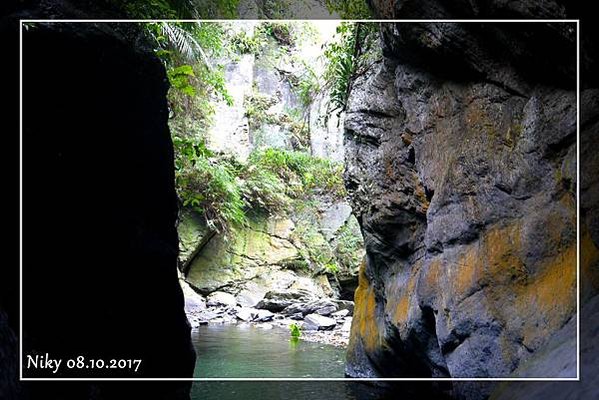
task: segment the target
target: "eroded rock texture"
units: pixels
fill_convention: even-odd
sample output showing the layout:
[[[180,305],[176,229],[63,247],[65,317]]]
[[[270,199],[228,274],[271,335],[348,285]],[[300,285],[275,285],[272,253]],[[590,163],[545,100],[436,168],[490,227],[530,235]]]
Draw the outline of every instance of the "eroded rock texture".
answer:
[[[398,24],[383,26],[384,60],[355,82],[345,123],[347,172],[345,181],[352,192],[353,207],[363,229],[367,254],[361,273],[346,372],[352,376],[493,377],[512,375],[519,365],[530,359],[559,331],[574,338],[576,302],[576,149],[575,34],[572,25],[521,24],[517,25],[432,23]],[[565,347],[558,367],[534,370],[537,376],[575,376],[576,347],[575,342]],[[415,6],[415,2],[399,2],[397,8]]]

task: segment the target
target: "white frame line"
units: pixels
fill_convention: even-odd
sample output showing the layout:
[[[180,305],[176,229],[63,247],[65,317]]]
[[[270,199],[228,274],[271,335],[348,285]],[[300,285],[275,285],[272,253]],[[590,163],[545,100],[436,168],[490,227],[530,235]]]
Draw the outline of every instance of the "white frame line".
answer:
[[[510,382],[530,381],[537,382],[557,382],[580,381],[581,376],[580,365],[580,183],[580,38],[580,19],[374,19],[370,20],[358,19],[341,21],[354,22],[409,23],[547,23],[576,23],[576,98],[577,108],[576,157],[577,163],[576,170],[576,177],[577,273],[576,283],[577,289],[576,320],[577,344],[577,376],[565,378],[549,378],[545,377],[533,378],[508,377],[458,378],[303,378],[144,378],[36,378],[23,376],[23,215],[23,207],[22,203],[23,195],[23,24],[28,23],[137,23],[160,22],[212,22],[216,23],[247,22],[284,22],[288,21],[301,22],[320,22],[339,21],[334,19],[173,19],[21,19],[19,23],[19,81],[20,89],[19,102],[20,106],[19,115],[20,121],[19,158],[19,239],[20,278],[19,305],[19,381],[26,381],[209,381],[264,381],[268,382],[287,381],[316,381],[371,382],[376,381],[395,382],[408,381],[412,382],[433,381],[455,381]]]

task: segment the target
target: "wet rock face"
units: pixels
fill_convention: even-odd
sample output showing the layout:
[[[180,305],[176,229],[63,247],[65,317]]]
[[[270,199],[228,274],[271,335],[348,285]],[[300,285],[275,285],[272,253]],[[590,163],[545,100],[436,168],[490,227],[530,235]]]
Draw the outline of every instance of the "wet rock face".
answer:
[[[75,24],[46,24],[29,29],[24,35],[23,53],[24,163],[24,183],[25,237],[23,327],[25,354],[49,352],[52,357],[64,359],[81,355],[96,359],[142,359],[138,377],[192,377],[195,359],[185,314],[183,296],[177,278],[177,200],[174,185],[173,152],[167,123],[166,74],[159,60],[139,42],[134,42],[136,27],[127,32],[114,30],[111,25]],[[129,391],[146,398],[188,398],[189,384],[156,385],[152,387],[85,384],[76,388],[37,383],[26,387],[30,398],[92,398],[104,399],[128,396]],[[131,376],[128,371],[79,371],[76,376],[110,377]],[[66,376],[66,369],[53,376]]]
[[[367,255],[361,271],[348,354],[347,373],[352,376],[400,376],[461,377],[508,376],[565,326],[573,337],[576,332],[568,322],[576,313],[576,99],[572,60],[576,48],[568,28],[539,25],[516,28],[447,24],[399,24],[383,28],[384,60],[355,82],[345,121],[346,183],[351,193],[353,209],[362,225]],[[555,44],[554,64],[535,76],[546,50],[537,40]],[[575,377],[574,368],[559,373]],[[575,351],[565,354],[575,360]]]

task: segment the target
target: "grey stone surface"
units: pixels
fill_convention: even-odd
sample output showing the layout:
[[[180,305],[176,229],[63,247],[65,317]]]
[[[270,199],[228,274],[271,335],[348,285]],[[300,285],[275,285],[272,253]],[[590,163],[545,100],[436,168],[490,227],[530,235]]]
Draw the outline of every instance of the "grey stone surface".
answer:
[[[234,307],[237,303],[235,297],[229,293],[217,291],[210,294],[207,298],[207,306],[221,306]]]
[[[263,299],[265,294],[266,294],[267,288],[252,281],[246,282],[243,288],[236,296],[237,303],[242,306],[247,307],[254,307]]]
[[[349,315],[349,310],[345,309],[339,311],[331,313],[331,317],[336,318],[343,318]]]
[[[313,295],[309,292],[301,290],[283,290],[279,291],[269,291],[261,301],[257,304],[256,308],[268,310],[274,312],[279,312],[291,305],[303,302],[311,298]]]
[[[258,310],[255,320],[261,322],[265,322],[273,320],[274,316],[275,315],[271,312],[267,310]]]
[[[301,329],[308,331],[313,330],[330,330],[334,328],[336,324],[336,320],[317,314],[309,314],[304,318],[304,322]]]
[[[299,301],[292,304],[283,309],[281,313],[288,315],[294,315],[298,313],[302,313],[304,315],[315,313],[321,315],[329,315],[337,310],[337,305],[332,300],[328,299],[316,299],[307,302]]]
[[[487,25],[484,36],[475,24],[385,24],[382,35],[385,59],[354,82],[345,120],[346,180],[352,207],[362,227],[367,254],[358,285],[346,373],[352,376],[421,376],[458,377],[509,376],[547,344],[575,314],[576,228],[575,146],[576,128],[574,41],[571,31],[541,24],[524,28]],[[453,395],[483,399],[491,390],[456,384]],[[399,15],[421,10],[415,1],[394,3]],[[566,365],[576,356],[571,347],[564,346],[557,352]],[[549,376],[557,371],[541,366],[536,372]],[[433,0],[433,12],[449,13]],[[571,375],[572,370],[565,368],[556,373]],[[492,1],[495,7],[512,7]]]
[[[353,301],[345,300],[335,300],[336,305],[337,303],[338,310],[348,310],[349,312],[348,316],[349,315],[353,315],[354,309],[354,303]]]
[[[320,223],[320,229],[327,240],[331,240],[335,234],[347,221],[350,218],[352,211],[351,207],[346,202],[342,202],[333,204],[322,212]]]
[[[254,320],[258,314],[258,310],[246,307],[242,307],[237,311],[236,316],[240,320],[248,322]]]
[[[187,314],[196,312],[201,311],[206,309],[206,299],[202,296],[197,293],[190,287],[188,283],[181,279],[180,278],[179,282],[181,286],[185,300],[185,311]]]
[[[599,331],[599,320],[597,316],[599,312],[599,296],[594,296],[582,306],[580,339],[581,343],[581,380],[577,382],[508,382],[500,384],[491,394],[490,400],[526,399],[535,400],[560,399],[593,399],[599,397],[599,350],[596,338]],[[561,353],[576,346],[575,329],[575,321],[571,321],[536,354],[518,368],[515,375],[522,377],[532,377],[548,375],[564,377],[571,376],[576,367],[569,357],[564,357]]]

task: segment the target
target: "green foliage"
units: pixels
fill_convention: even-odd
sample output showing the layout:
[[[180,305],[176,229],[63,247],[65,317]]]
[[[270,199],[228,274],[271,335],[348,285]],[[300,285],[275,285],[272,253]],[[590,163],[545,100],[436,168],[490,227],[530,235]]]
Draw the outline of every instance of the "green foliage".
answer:
[[[239,18],[238,8],[239,0],[194,0],[194,6],[197,14],[197,18],[210,19],[232,19]]]
[[[134,0],[108,0],[112,3],[125,12],[128,17],[135,19],[197,19],[236,18],[239,16],[237,11],[239,0]]]
[[[374,23],[355,22],[342,22],[337,26],[334,38],[324,45],[322,59],[325,65],[324,74],[316,73],[313,67],[302,59],[293,61],[302,64],[301,71],[291,82],[304,107],[309,107],[319,94],[327,93],[330,100],[329,113],[338,111],[338,114],[345,110],[352,83],[355,78],[366,71],[371,65],[381,57],[380,50],[376,44],[376,40],[378,36],[378,25]]]
[[[291,336],[295,338],[299,338],[301,335],[301,328],[296,323],[292,323],[290,326],[290,332]]]
[[[332,107],[331,112],[336,111],[341,112],[345,110],[346,104],[351,88],[351,84],[357,75],[362,74],[378,56],[375,44],[377,29],[377,25],[372,23],[363,23],[343,22],[337,28],[338,39],[328,44],[324,51],[324,55],[328,62],[324,75],[325,81],[329,83]]]
[[[328,10],[332,13],[337,12],[342,19],[367,19],[372,18],[372,13],[367,4],[365,0],[326,0],[325,3]]]
[[[165,0],[118,0],[113,1],[118,7],[124,10],[126,14],[132,18],[147,19],[155,19],[159,18],[168,19],[175,19],[179,17],[175,4],[172,4],[173,2]]]
[[[264,44],[262,39],[258,34],[250,35],[245,31],[241,31],[233,35],[229,43],[232,50],[237,53],[242,54],[256,54]]]
[[[313,157],[307,153],[298,151],[288,151],[271,148],[258,151],[251,154],[249,162],[257,167],[276,171],[277,175],[287,184],[287,194],[292,197],[306,196],[312,192],[325,193],[340,197],[345,196],[345,191],[343,181],[343,165],[334,163],[329,160]]]
[[[173,140],[175,148],[176,185],[184,206],[188,206],[205,216],[210,228],[222,232],[228,232],[232,227],[246,224],[248,211],[272,214],[283,213],[290,208],[293,199],[308,197],[317,193],[331,193],[335,195],[341,195],[343,188],[341,167],[326,160],[315,158],[305,153],[271,149],[253,152],[246,163],[241,163],[229,157],[210,151],[203,141],[175,136]],[[327,174],[337,174],[328,178]]]
[[[213,96],[219,97],[231,104],[232,100],[225,88],[223,66],[213,66],[210,59],[220,56],[224,50],[223,37],[224,31],[221,24],[208,22],[185,23],[175,22],[157,22],[145,24],[147,31],[156,43],[155,53],[165,64],[171,85],[174,90],[191,97],[201,95],[206,98]],[[194,77],[198,79],[189,79]]]
[[[358,222],[355,218],[350,218],[338,231],[335,238],[336,244],[335,249],[335,253],[338,263],[347,270],[352,271],[359,265],[363,256],[363,251],[364,245]]]
[[[155,37],[159,45],[176,51],[179,58],[189,62],[202,58],[203,62],[207,63],[203,49],[196,37],[200,29],[203,24],[177,23],[158,22],[149,24],[155,26],[159,35]],[[171,61],[178,61],[174,59]]]
[[[291,24],[286,22],[264,22],[257,26],[257,35],[264,34],[273,38],[281,45],[290,47],[295,45],[295,37],[292,31]]]
[[[316,94],[320,93],[322,89],[322,85],[319,77],[314,70],[313,67],[306,63],[305,60],[301,60],[302,66],[303,66],[302,71],[297,81],[294,85],[299,98],[304,107],[309,107],[312,103]]]
[[[300,41],[309,40],[313,40],[316,32],[314,27],[308,23],[271,22],[265,21],[258,24],[251,35],[242,30],[231,35],[230,44],[232,50],[237,53],[242,54],[251,54],[262,55],[261,51],[266,47],[269,42],[275,41],[280,46],[277,50],[283,54],[288,53],[290,49],[297,45]]]
[[[184,203],[205,214],[207,221],[219,230],[232,224],[243,222],[243,203],[234,181],[235,176],[204,151],[196,154],[189,150],[205,147],[201,139],[211,120],[214,110],[213,100],[220,99],[231,105],[233,100],[226,90],[223,66],[213,66],[210,60],[220,56],[224,50],[223,28],[221,24],[204,22],[190,23],[174,23],[159,22],[145,24],[147,31],[156,43],[155,52],[165,65],[171,88],[168,94],[169,105],[171,110],[170,126],[177,157],[177,179],[180,195]],[[207,188],[206,195],[200,195],[203,186]],[[222,206],[217,203],[224,202]]]
[[[171,87],[168,96],[171,112],[170,125],[175,151],[176,185],[182,203],[203,215],[211,229],[226,233],[236,226],[248,224],[248,215],[253,212],[267,215],[288,213],[291,209],[309,204],[311,200],[320,196],[342,198],[346,195],[343,180],[343,165],[315,157],[303,151],[289,151],[271,148],[255,150],[244,163],[229,156],[211,151],[207,148],[203,138],[211,122],[217,99],[232,105],[233,100],[226,91],[223,66],[212,64],[230,54],[231,49],[238,53],[250,52],[258,55],[262,62],[268,62],[262,51],[272,51],[277,64],[288,51],[289,61],[298,54],[291,47],[311,36],[293,23],[268,22],[259,24],[251,37],[245,33],[234,33],[224,24],[203,22],[197,23],[160,23],[144,24],[156,44],[155,51],[165,64]],[[339,109],[341,103],[345,101],[350,82],[363,65],[367,29],[357,32],[355,24],[343,23],[338,31],[339,39],[324,49],[328,65],[324,77],[317,74],[312,66],[301,60],[303,73],[293,82],[305,107],[309,105],[314,94],[323,90],[327,84],[340,99],[335,105]],[[309,148],[309,125],[303,108],[273,112],[273,107],[280,99],[276,96],[266,96],[255,91],[244,99],[244,105],[251,129],[258,129],[264,124],[275,124],[290,132],[293,149],[300,150]],[[346,262],[338,260],[331,246],[313,224],[305,229],[302,239],[312,243],[303,254],[304,263],[335,274]],[[362,42],[360,49],[355,53],[356,38]],[[349,255],[352,246],[349,240],[344,244]],[[338,81],[339,77],[345,78],[344,84]]]
[[[325,270],[329,273],[333,274],[337,274],[339,271],[339,267],[336,263],[332,262],[330,262],[325,265]]]
[[[167,75],[173,89],[180,91],[186,95],[191,97],[195,95],[196,93],[195,87],[191,83],[190,78],[195,77],[195,74],[192,66],[188,65],[182,65],[178,67],[171,68],[167,71]]]
[[[255,91],[252,93],[244,97],[244,105],[251,129],[255,129],[266,123],[276,123],[276,116],[272,114],[268,114],[267,110],[279,101],[275,97],[264,95]]]
[[[271,214],[277,214],[282,213],[290,207],[290,199],[287,193],[287,189],[285,184],[275,171],[250,164],[243,170],[243,174],[241,178],[241,190],[248,208],[258,211],[259,210]]]
[[[182,138],[175,136],[173,140],[177,155],[175,160],[176,174],[176,185],[184,206],[188,206],[204,216],[209,228],[218,231],[227,231],[231,226],[246,224],[245,208],[245,203],[242,197],[242,193],[237,181],[237,166],[233,159],[222,159],[208,149],[203,141]]]

